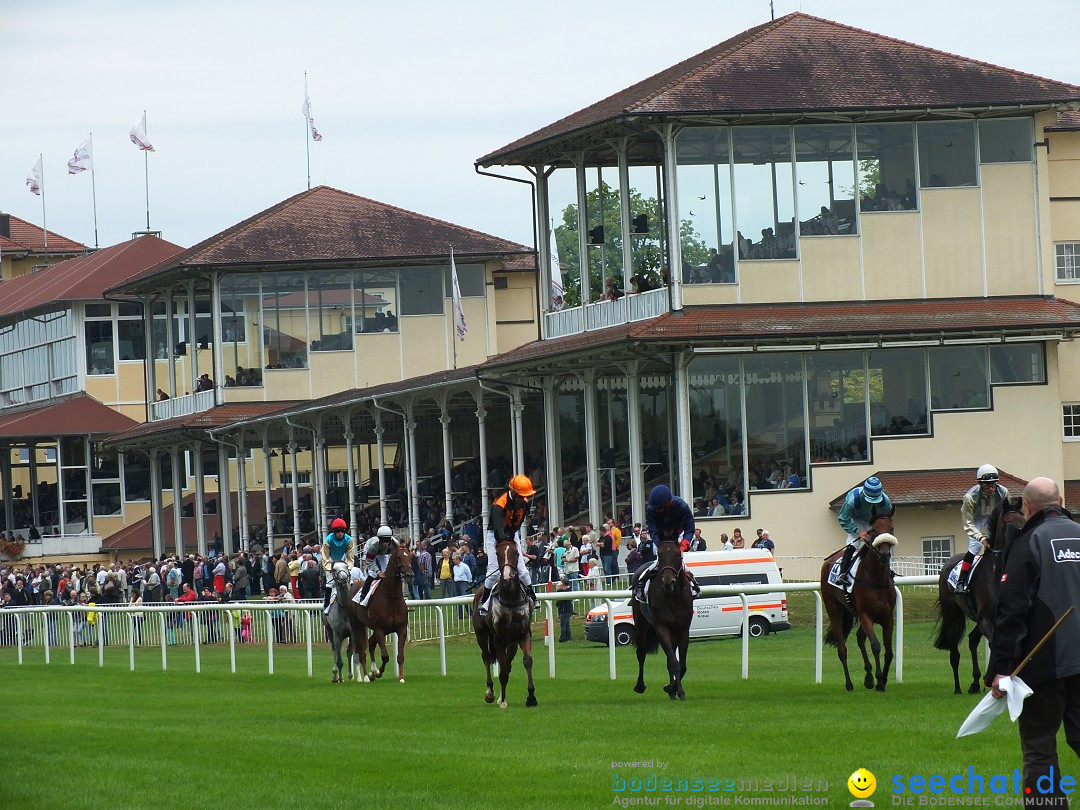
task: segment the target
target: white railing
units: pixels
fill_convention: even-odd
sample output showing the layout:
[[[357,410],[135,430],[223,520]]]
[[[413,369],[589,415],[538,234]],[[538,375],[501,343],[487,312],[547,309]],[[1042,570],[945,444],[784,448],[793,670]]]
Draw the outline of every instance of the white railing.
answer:
[[[19,559],[76,554],[98,554],[101,550],[102,538],[95,534],[80,533],[57,536],[43,536],[39,539],[28,540]]]
[[[66,648],[71,665],[75,664],[77,646],[97,647],[99,666],[104,667],[104,647],[128,646],[130,670],[135,671],[135,647],[160,646],[163,671],[168,667],[168,648],[193,646],[196,672],[201,672],[201,648],[206,645],[229,645],[231,671],[236,673],[236,647],[251,644],[266,645],[270,675],[274,673],[274,648],[281,644],[304,644],[309,678],[313,675],[313,646],[322,646],[321,603],[305,602],[282,603],[244,602],[220,604],[195,603],[180,605],[128,605],[14,608],[0,611],[0,649],[16,647],[18,664],[22,664],[26,647],[43,648],[46,664],[51,663],[52,650]],[[549,677],[555,678],[555,602],[567,599],[604,601],[608,608],[608,656],[609,678],[616,680],[614,602],[628,599],[631,594],[625,590],[538,593],[545,621],[543,643],[548,649]],[[410,641],[418,641],[417,632],[424,621],[414,621],[416,609],[433,609],[442,676],[447,674],[445,645],[447,614],[456,614],[459,606],[467,617],[473,596],[407,602],[410,609]],[[749,608],[746,595],[775,592],[779,586],[773,585],[706,586],[701,589],[704,596],[737,595],[742,600],[742,679],[749,679]],[[903,596],[899,586],[935,586],[937,576],[896,578],[895,681],[903,682],[904,644]],[[780,586],[785,592],[814,592],[816,613],[813,639],[815,658],[814,683],[822,682],[823,607],[819,583],[785,583]]]
[[[627,294],[615,301],[605,299],[582,306],[544,314],[548,338],[561,337],[656,317],[667,313],[670,307],[669,292],[665,286],[648,292]]]
[[[215,404],[215,390],[208,390],[180,396],[165,400],[152,403],[151,412],[151,417],[153,421],[199,413],[213,408]]]

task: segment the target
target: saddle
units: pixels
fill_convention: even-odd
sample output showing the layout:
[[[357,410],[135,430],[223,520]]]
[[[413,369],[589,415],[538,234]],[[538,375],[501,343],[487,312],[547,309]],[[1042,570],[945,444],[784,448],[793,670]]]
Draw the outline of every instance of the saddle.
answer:
[[[946,581],[955,592],[962,564],[962,560],[956,563],[950,571]],[[969,587],[973,580],[976,571],[979,567],[983,559],[993,552],[988,552],[976,556],[973,562],[968,578]]]

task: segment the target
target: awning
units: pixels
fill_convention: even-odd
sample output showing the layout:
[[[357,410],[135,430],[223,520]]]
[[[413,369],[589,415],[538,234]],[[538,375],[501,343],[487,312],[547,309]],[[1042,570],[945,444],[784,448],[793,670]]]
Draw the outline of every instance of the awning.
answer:
[[[0,414],[0,439],[84,436],[103,436],[128,430],[140,424],[84,393],[62,401],[53,401],[22,410]]]

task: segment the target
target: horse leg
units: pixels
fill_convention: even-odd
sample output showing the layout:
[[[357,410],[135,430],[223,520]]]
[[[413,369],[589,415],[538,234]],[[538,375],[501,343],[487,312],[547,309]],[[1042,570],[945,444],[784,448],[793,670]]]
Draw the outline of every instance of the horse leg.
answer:
[[[689,639],[688,634],[681,634],[677,641],[673,645],[673,650],[676,656],[678,665],[675,683],[675,692],[673,696],[677,696],[679,700],[685,700],[685,694],[682,686],[682,682],[686,672],[686,657]]]
[[[867,631],[866,624],[870,619],[864,619],[859,628],[856,636],[858,645],[863,658],[865,675],[864,678],[864,685],[866,689],[872,689],[874,685],[874,671],[871,665],[866,646],[867,637],[871,639],[871,649],[874,651],[876,663],[878,661],[880,645],[874,633],[872,621]]]
[[[474,625],[475,636],[482,653],[482,659],[485,667],[486,679],[486,688],[484,699],[486,703],[492,703],[494,700],[493,683],[491,671],[493,656],[492,658],[490,636],[489,631],[481,629],[478,625]]]
[[[382,653],[382,666],[384,669],[389,657],[385,652],[384,636],[381,630],[372,629],[368,644],[368,651],[371,662],[370,676],[373,680],[382,676],[383,670],[375,665],[376,656],[376,648],[378,647]]]
[[[396,659],[399,678],[399,683],[405,683],[404,659],[405,641],[406,632],[400,630],[397,631],[398,647],[397,655]]]
[[[661,648],[665,655],[669,679],[663,689],[669,696],[671,700],[677,699],[677,691],[681,664],[678,657],[677,646],[668,628],[656,628],[657,636]]]
[[[332,683],[338,683],[342,682],[342,676],[343,662],[341,652],[341,639],[337,637],[335,633],[331,633],[331,645],[334,657],[334,665],[332,671]]]
[[[949,650],[950,662],[954,677],[954,694],[959,696],[962,692],[959,677],[959,668],[961,656],[960,651],[960,643],[958,639]]]
[[[637,640],[636,653],[639,666],[639,673],[637,681],[634,687],[635,692],[642,694],[646,691],[646,686],[643,675],[644,669],[644,665],[647,654],[645,647],[644,639],[642,638]],[[641,627],[643,633],[645,629],[641,624],[637,627]]]
[[[887,683],[889,670],[893,659],[893,642],[894,619],[892,615],[888,615],[883,619],[881,624],[882,632],[882,644],[884,647],[884,664],[879,674],[876,687],[876,691],[885,692]]]
[[[355,644],[357,655],[357,682],[362,682],[367,683],[371,680],[367,672],[367,653],[368,635],[366,626],[361,626],[361,631]]]
[[[506,701],[506,690],[509,679],[514,654],[516,650],[516,645],[512,645],[507,648],[500,649],[498,657],[499,667],[500,695],[498,702],[498,706],[505,709],[508,705]]]
[[[845,690],[851,692],[854,688],[850,676],[848,664],[848,656],[846,642],[846,635],[843,630],[843,618],[842,614],[834,615],[830,614],[830,630],[832,637],[836,644],[838,658],[842,666],[845,678]],[[843,610],[843,608],[838,608],[838,610]]]
[[[972,675],[973,679],[968,691],[969,694],[978,694],[982,692],[981,675],[981,669],[978,658],[979,645],[983,636],[977,624],[972,630],[968,637],[968,643],[972,664]],[[959,682],[957,677],[957,683],[956,694],[960,694]],[[957,649],[957,657],[959,657],[959,652]]]
[[[527,673],[528,687],[528,696],[526,700],[526,707],[534,707],[538,705],[535,695],[535,690],[533,676],[533,660],[531,652],[531,648],[532,640],[530,634],[520,644],[523,656],[523,665]]]

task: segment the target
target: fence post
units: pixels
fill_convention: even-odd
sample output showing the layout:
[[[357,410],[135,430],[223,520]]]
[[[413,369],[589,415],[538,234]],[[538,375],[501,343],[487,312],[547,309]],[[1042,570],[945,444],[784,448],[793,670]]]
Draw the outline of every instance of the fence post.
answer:
[[[166,650],[167,638],[165,614],[163,611],[158,613],[160,621],[161,633],[162,670],[163,671],[167,671],[167,654]]]
[[[608,642],[609,652],[609,676],[612,681],[616,679],[615,633],[615,624],[613,614],[613,601],[609,598],[605,598],[605,603],[607,607]]]
[[[128,614],[129,626],[129,649],[130,671],[135,672],[135,633],[134,629],[135,619],[133,614]]]
[[[69,620],[70,642],[70,661],[71,665],[75,665],[75,641],[74,618],[74,610],[69,610],[68,614]]]
[[[17,641],[18,659],[20,666],[23,662],[23,637],[22,639],[23,628],[22,617],[20,613],[16,612],[15,615],[15,621]]]
[[[304,612],[306,640],[307,664],[307,673],[309,678],[313,677],[312,641],[312,635],[313,631],[312,627],[311,614],[309,610],[305,609]]]
[[[268,641],[268,658],[269,674],[274,675],[274,629],[272,625],[271,611],[264,611],[267,619]]]
[[[190,623],[192,630],[195,658],[195,665],[197,674],[201,672],[201,627],[203,616],[203,611],[192,611],[192,619]],[[207,617],[208,641],[210,636],[210,622],[215,616],[215,612],[208,612]]]
[[[437,624],[439,640],[440,662],[441,673],[444,677],[447,673],[446,664],[445,627],[442,605],[435,605],[437,620]]]
[[[555,655],[555,641],[553,631],[554,614],[551,600],[545,600],[544,604],[546,616],[545,641],[548,647],[549,671],[549,678],[555,679],[556,664]]]
[[[236,635],[240,631],[242,618],[238,620],[235,628],[233,625],[233,616],[230,611],[229,630],[230,664],[232,673],[236,674],[236,651],[235,647]],[[242,617],[243,608],[239,611]]]

